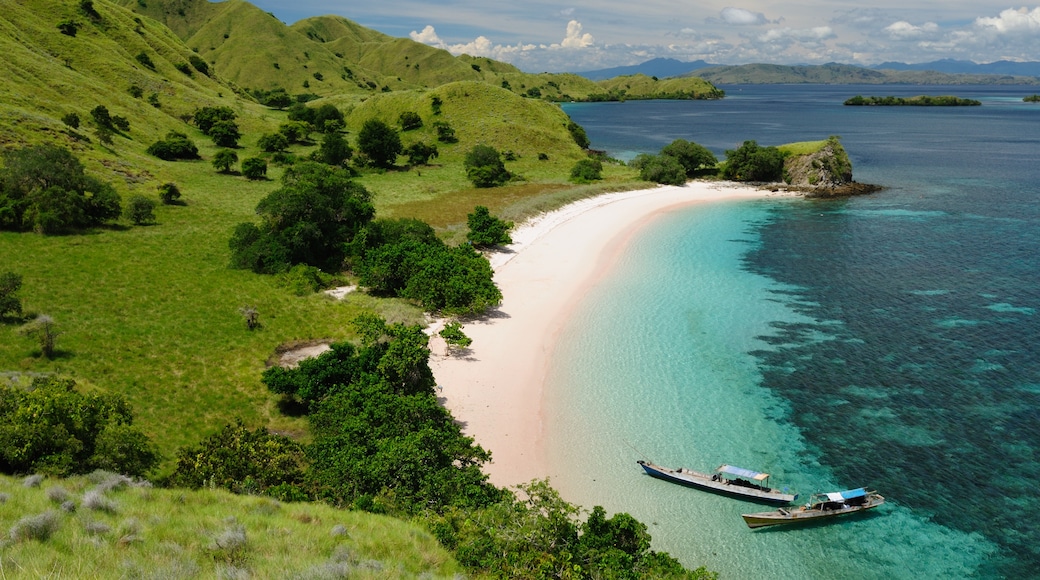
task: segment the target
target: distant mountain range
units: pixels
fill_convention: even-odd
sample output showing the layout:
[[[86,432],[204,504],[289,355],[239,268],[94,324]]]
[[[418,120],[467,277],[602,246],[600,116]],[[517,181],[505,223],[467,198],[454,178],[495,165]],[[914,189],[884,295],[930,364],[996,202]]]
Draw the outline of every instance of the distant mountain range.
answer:
[[[717,84],[756,83],[831,83],[836,84],[859,83],[883,84],[892,83],[949,84],[1040,84],[1040,62],[1021,62],[1003,61],[981,64],[970,61],[947,59],[915,64],[887,62],[867,67],[830,63],[823,65],[776,65],[764,64],[730,65],[711,64],[701,60],[687,62],[668,58],[656,58],[640,64],[574,73],[592,80],[600,80],[625,75],[641,74],[663,78],[678,76],[699,76]]]

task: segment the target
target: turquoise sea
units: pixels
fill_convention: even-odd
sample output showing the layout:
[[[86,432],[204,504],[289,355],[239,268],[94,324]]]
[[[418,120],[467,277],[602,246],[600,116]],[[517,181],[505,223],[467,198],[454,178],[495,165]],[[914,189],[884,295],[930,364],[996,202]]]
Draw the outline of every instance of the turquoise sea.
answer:
[[[621,158],[654,151],[678,137],[702,143],[720,155],[749,138],[764,146],[840,135],[853,161],[856,179],[888,188],[871,196],[829,201],[773,198],[702,205],[663,215],[635,237],[610,275],[590,291],[567,324],[555,349],[545,400],[553,483],[571,502],[631,513],[649,525],[656,549],[668,551],[690,566],[704,565],[727,578],[899,578],[1036,577],[1040,561],[1040,283],[1040,106],[1020,101],[1036,87],[799,86],[724,86],[728,97],[718,102],[663,101],[564,105],[569,115],[586,129],[594,147]],[[879,490],[889,501],[873,513],[815,527],[750,531],[739,514],[769,508],[669,484],[646,476],[635,462],[640,457],[668,466],[708,470],[725,462],[772,473],[774,483],[803,494],[864,486]],[[843,108],[841,101],[853,95],[951,94],[983,100],[983,106],[967,108]]]

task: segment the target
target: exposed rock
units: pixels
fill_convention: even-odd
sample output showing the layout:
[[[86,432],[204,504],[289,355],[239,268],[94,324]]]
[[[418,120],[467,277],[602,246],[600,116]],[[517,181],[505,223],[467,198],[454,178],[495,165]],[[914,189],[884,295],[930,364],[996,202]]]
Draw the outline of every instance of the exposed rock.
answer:
[[[793,155],[785,160],[785,174],[787,182],[786,190],[804,192],[807,197],[834,197],[867,194],[882,189],[878,186],[853,182],[852,165],[846,152],[838,139],[832,137],[817,151],[802,155]]]

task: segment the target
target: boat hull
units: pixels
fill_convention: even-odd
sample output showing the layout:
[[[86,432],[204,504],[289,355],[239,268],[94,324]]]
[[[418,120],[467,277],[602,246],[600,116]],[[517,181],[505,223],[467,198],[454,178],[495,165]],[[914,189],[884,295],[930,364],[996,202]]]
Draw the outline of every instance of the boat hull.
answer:
[[[714,480],[711,475],[685,469],[675,470],[659,466],[640,460],[639,464],[647,474],[653,477],[681,485],[749,501],[773,505],[787,505],[796,500],[797,495],[785,493],[778,490],[771,490],[767,491],[742,486],[731,483],[726,480]]]
[[[781,525],[793,525],[824,521],[834,518],[862,512],[875,508],[884,503],[884,498],[879,495],[871,498],[866,504],[830,510],[800,508],[792,510],[779,509],[775,511],[741,515],[748,527],[753,529],[770,526]]]

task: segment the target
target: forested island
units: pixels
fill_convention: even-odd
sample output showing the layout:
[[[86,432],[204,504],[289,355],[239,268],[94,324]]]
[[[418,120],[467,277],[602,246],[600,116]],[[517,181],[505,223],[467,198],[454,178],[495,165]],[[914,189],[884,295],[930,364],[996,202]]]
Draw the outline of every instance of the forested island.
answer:
[[[980,106],[981,102],[977,100],[960,98],[953,96],[936,96],[922,95],[911,97],[879,96],[869,96],[865,97],[858,95],[844,101],[843,105],[850,106],[964,106]]]
[[[1040,102],[1040,94],[1036,94],[1028,96],[1027,96],[1023,98],[1024,103],[1025,102],[1034,102],[1032,103]]]

